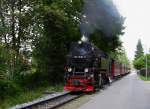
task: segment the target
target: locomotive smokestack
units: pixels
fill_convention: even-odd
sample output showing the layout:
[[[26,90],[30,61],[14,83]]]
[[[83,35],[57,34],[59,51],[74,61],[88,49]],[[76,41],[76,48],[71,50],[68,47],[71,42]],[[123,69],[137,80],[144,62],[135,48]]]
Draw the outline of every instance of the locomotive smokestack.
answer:
[[[99,30],[103,32],[106,36],[112,37],[113,35],[119,27],[122,19],[117,9],[113,3],[112,0],[84,0],[84,4],[85,2],[82,12],[80,27],[81,34],[84,36],[82,38],[83,40],[85,36],[87,41],[89,38],[90,34],[91,34],[97,30]]]

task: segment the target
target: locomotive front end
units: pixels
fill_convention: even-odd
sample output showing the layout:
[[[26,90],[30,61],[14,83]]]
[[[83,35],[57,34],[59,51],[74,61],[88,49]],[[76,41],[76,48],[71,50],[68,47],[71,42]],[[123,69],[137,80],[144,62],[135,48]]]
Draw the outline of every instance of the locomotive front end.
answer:
[[[93,84],[94,80],[94,75],[93,75],[91,67],[92,67],[92,48],[90,44],[88,43],[83,42],[79,42],[77,43],[72,43],[70,52],[67,59],[66,70],[65,76],[66,84],[64,88],[65,90],[70,91],[81,91],[90,92],[94,90]]]

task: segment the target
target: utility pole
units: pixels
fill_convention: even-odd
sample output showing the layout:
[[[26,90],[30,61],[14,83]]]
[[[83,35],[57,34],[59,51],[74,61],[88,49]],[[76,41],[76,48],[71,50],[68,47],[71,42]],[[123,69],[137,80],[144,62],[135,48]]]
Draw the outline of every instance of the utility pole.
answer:
[[[147,79],[147,52],[146,54],[146,81]]]
[[[146,69],[145,71],[146,81],[147,79],[147,72],[148,74],[147,70],[148,72],[147,67],[148,67],[147,62],[148,62],[147,55],[147,46],[145,47],[146,49],[146,60],[144,61],[146,61],[145,65]]]

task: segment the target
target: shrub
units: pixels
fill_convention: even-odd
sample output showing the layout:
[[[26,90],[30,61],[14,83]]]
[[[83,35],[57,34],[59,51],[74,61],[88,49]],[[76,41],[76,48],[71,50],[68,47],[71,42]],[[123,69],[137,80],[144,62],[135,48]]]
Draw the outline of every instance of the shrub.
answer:
[[[20,90],[18,86],[14,83],[11,81],[5,81],[7,80],[3,81],[5,80],[0,80],[0,98],[4,98],[5,96],[9,96],[16,95]]]

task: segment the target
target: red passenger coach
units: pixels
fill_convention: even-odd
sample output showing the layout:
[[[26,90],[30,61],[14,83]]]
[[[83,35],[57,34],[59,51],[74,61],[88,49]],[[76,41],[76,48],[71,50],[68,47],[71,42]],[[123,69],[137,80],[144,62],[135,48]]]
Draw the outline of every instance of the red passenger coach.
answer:
[[[123,70],[124,68],[124,72],[123,74],[124,76],[127,72],[127,68],[125,64]]]
[[[112,61],[112,68],[111,72],[113,79],[123,76],[130,72],[130,68],[126,67],[127,66],[123,64],[118,62],[119,61],[113,60]]]
[[[111,72],[113,79],[117,78],[117,77],[121,76],[122,70],[122,64],[121,64],[115,60],[112,60],[112,68]]]
[[[125,75],[125,65],[121,64],[121,76]]]

